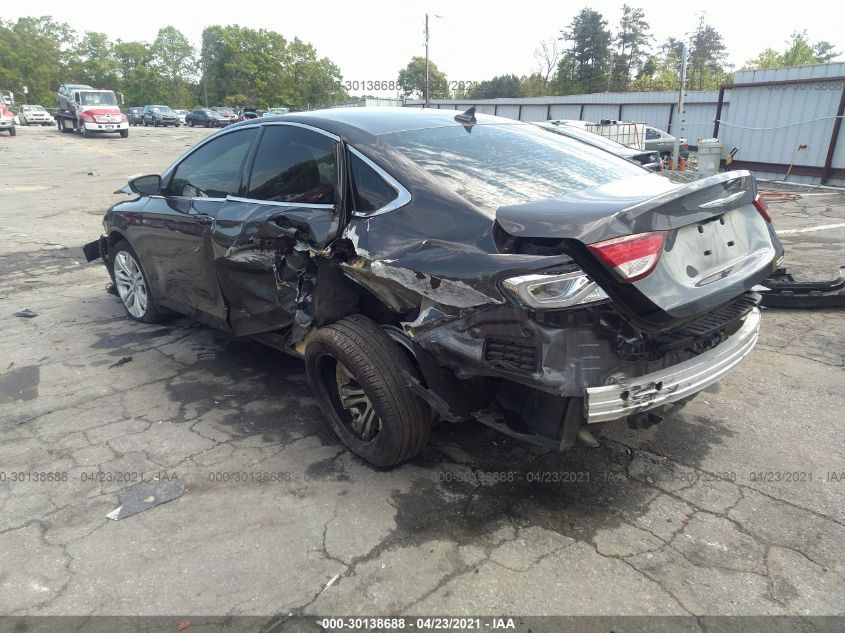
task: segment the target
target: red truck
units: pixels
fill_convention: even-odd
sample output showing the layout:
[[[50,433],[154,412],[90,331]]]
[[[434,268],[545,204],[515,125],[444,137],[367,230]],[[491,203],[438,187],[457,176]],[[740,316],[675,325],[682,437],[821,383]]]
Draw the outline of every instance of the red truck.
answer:
[[[64,84],[60,87],[57,97],[58,111],[55,116],[59,130],[63,132],[80,132],[85,137],[101,133],[118,133],[123,139],[129,136],[129,122],[118,106],[117,97],[113,91],[95,89],[87,85],[73,84]]]

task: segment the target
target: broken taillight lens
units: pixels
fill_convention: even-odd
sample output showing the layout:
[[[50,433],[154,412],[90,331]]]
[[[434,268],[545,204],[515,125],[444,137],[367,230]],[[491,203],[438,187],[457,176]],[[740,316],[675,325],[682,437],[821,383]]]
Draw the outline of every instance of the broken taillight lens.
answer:
[[[626,282],[632,282],[645,278],[654,270],[660,257],[666,237],[666,233],[662,231],[637,234],[604,241],[588,245],[589,249],[617,272]]]
[[[772,218],[768,210],[767,204],[762,196],[758,193],[754,199],[753,204],[759,213],[764,219],[768,223],[772,223]]]

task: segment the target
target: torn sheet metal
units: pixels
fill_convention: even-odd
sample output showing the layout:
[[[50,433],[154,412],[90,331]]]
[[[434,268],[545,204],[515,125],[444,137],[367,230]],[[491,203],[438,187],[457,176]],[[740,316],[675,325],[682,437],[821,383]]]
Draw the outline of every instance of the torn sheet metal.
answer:
[[[121,495],[120,504],[116,509],[106,515],[107,519],[116,520],[123,519],[143,511],[168,502],[181,496],[185,491],[184,483],[179,479],[144,482],[134,485]]]

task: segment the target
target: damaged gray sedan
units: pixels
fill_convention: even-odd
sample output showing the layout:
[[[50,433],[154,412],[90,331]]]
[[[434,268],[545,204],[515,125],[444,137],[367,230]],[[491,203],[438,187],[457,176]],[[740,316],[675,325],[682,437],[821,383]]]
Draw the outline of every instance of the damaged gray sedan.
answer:
[[[333,430],[347,447],[376,466],[393,466],[413,457],[427,442],[433,423],[475,419],[520,439],[564,450],[581,438],[590,442],[590,424],[625,418],[634,425],[656,419],[662,406],[685,401],[727,373],[753,349],[761,320],[753,287],[770,273],[783,253],[751,174],[742,170],[703,178],[687,173],[654,173],[584,143],[511,120],[451,111],[352,108],[325,110],[245,121],[204,139],[160,175],[136,177],[123,191],[134,196],[107,211],[102,238],[84,247],[89,261],[102,257],[130,318],[155,323],[171,310],[304,358],[312,389]]]

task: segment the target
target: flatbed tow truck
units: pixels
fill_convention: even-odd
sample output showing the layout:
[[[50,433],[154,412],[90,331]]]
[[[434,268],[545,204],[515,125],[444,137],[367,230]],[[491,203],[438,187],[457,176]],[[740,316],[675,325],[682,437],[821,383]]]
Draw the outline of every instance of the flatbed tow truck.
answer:
[[[59,90],[57,97],[58,111],[55,116],[59,130],[64,133],[79,132],[85,137],[103,133],[118,133],[123,139],[129,136],[129,119],[120,111],[116,94],[110,90],[99,90],[87,85],[75,84],[63,84]]]

